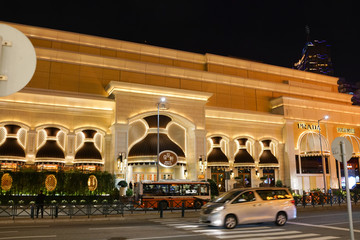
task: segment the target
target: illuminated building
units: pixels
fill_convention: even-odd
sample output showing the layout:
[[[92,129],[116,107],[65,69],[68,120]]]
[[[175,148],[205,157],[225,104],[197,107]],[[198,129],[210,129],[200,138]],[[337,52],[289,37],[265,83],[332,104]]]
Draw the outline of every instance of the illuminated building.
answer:
[[[237,181],[247,186],[257,186],[263,182],[273,185],[278,180],[297,191],[323,188],[323,172],[319,162],[320,150],[317,121],[329,114],[329,119],[320,123],[322,144],[322,151],[328,163],[327,187],[338,188],[341,168],[330,154],[331,141],[338,136],[346,136],[353,141],[354,151],[351,167],[358,168],[359,155],[359,122],[360,108],[351,104],[351,95],[338,93],[336,77],[210,54],[199,54],[128,42],[17,24],[6,23],[18,29],[28,36],[35,47],[37,56],[37,67],[33,78],[23,90],[10,96],[0,98],[0,159],[2,168],[13,169],[33,167],[39,170],[63,170],[78,169],[84,171],[102,170],[116,174],[118,180],[125,178],[129,181],[156,180],[157,170],[156,135],[159,130],[159,147],[162,154],[159,160],[160,179],[215,179],[222,190],[228,189]],[[24,154],[16,156],[3,148],[14,141],[8,139],[17,139],[16,148],[22,148]],[[159,109],[160,97],[165,97],[168,107]],[[358,172],[354,171],[354,180],[358,181]],[[160,122],[157,129],[157,124],[158,108]],[[57,149],[50,153],[46,148]]]
[[[333,75],[334,73],[332,66],[330,51],[330,45],[324,40],[315,40],[311,41],[307,41],[303,49],[301,58],[298,62],[294,64],[294,68],[299,70],[316,73],[328,75]]]

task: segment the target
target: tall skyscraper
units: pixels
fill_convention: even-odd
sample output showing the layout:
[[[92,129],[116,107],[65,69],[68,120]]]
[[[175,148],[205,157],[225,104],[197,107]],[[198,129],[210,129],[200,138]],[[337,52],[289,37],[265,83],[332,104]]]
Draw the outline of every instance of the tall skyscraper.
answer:
[[[330,46],[326,40],[310,40],[310,31],[308,26],[306,26],[307,41],[302,51],[302,56],[300,60],[294,64],[294,68],[299,70],[317,73],[328,75],[332,76],[334,72],[333,70],[330,53]]]

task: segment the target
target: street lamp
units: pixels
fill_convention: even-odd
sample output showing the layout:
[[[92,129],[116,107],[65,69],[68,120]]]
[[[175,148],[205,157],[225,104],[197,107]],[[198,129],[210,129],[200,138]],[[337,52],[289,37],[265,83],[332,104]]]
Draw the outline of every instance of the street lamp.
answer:
[[[321,132],[320,125],[320,121],[325,120],[326,120],[330,117],[327,115],[324,116],[324,117],[318,120],[318,128],[319,134],[320,150],[322,162],[323,172],[324,189],[324,191],[325,195],[327,192],[327,188],[326,171],[326,166],[325,159],[323,155],[322,147]]]
[[[161,101],[157,103],[157,164],[156,162],[157,168],[157,181],[159,181],[159,149],[160,148],[159,143],[159,115],[160,107],[163,110],[167,109],[166,106],[166,99],[165,97],[161,97],[160,100]]]

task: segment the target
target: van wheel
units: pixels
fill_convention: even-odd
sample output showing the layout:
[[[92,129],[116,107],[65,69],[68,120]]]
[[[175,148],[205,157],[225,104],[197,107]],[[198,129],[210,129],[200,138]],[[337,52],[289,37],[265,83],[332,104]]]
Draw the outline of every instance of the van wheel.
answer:
[[[169,204],[165,201],[160,201],[158,204],[158,210],[162,209],[165,210],[167,209],[168,205]]]
[[[279,212],[276,217],[275,224],[279,226],[283,226],[285,225],[287,221],[287,217],[285,213],[283,212]]]
[[[199,200],[195,200],[197,201],[194,201],[194,208],[196,209],[200,209],[202,206],[202,204]]]
[[[237,224],[237,220],[235,216],[233,215],[229,215],[227,216],[226,217],[224,223],[224,227],[228,229],[232,229],[235,228]]]

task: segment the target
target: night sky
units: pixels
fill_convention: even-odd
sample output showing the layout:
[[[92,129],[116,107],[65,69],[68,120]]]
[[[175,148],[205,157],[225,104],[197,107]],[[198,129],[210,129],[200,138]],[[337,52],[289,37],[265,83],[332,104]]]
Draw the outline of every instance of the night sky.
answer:
[[[357,76],[359,49],[360,16],[355,5],[355,1],[340,0],[336,1],[303,1],[289,0],[283,1],[235,0],[231,1],[223,0],[206,0],[178,1],[174,0],[160,1],[153,0],[91,1],[47,1],[40,5],[31,1],[13,1],[9,0],[0,6],[0,20],[87,34],[146,44],[204,54],[209,53],[257,61],[291,68],[294,62],[298,61],[307,38],[305,31],[305,25],[310,26],[310,39],[327,40],[331,46],[331,53],[335,76],[354,82],[359,81]]]

